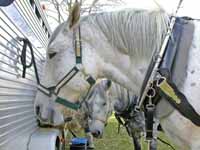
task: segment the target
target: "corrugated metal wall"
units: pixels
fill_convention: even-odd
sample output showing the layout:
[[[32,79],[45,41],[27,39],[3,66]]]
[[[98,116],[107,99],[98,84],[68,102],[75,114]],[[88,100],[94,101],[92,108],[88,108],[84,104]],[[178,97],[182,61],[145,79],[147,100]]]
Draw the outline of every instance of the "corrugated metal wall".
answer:
[[[51,33],[50,28],[37,0],[16,0],[12,5],[8,7],[0,8],[0,150],[26,150],[31,134],[38,128],[36,120],[34,114],[33,105],[37,86],[33,67],[27,71],[26,79],[21,78],[22,71],[22,67],[19,56],[21,54],[22,44],[17,39],[17,37],[25,37],[29,39],[34,45],[34,50],[38,68],[41,73],[43,64],[45,57],[45,48],[47,45],[48,38]],[[30,61],[30,53],[29,51],[28,56],[28,61]]]

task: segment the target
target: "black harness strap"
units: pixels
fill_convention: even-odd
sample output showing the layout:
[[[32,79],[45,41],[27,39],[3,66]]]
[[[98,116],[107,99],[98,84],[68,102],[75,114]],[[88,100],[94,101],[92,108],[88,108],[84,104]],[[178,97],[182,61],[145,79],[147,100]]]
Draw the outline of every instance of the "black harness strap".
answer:
[[[174,61],[174,59],[176,55],[177,46],[176,45],[177,41],[180,39],[181,35],[181,28],[179,27],[178,26],[177,22],[174,26],[171,38],[168,43],[167,45],[167,49],[161,64],[160,67],[164,68],[168,68],[171,71],[172,66]],[[140,93],[141,96],[142,94],[143,93],[148,81],[149,77],[151,74],[153,70],[153,68],[159,56],[158,57],[157,52],[155,52],[151,59],[151,61],[149,65],[146,73],[145,78],[143,81],[142,86]],[[176,20],[177,21],[178,17]]]
[[[155,105],[147,104],[145,109],[146,109],[145,113],[146,119],[145,118],[146,132],[146,140],[152,140],[153,136],[153,131],[154,117],[155,109]]]
[[[164,97],[170,104],[184,116],[193,122],[195,125],[200,126],[200,116],[189,102],[185,95],[181,92],[173,81],[172,79],[172,75],[170,74],[176,74],[175,70],[177,67],[175,69],[174,65],[176,63],[175,59],[180,55],[180,53],[186,51],[180,51],[183,50],[179,48],[181,45],[179,43],[182,37],[183,37],[182,34],[185,29],[189,30],[192,34],[193,33],[193,29],[189,29],[184,25],[187,24],[187,20],[184,19],[186,18],[177,18],[173,30],[172,35],[168,43],[163,59],[160,64],[158,72],[153,84],[154,87],[157,92],[156,98],[153,99],[153,104],[156,104],[156,99],[157,101],[159,97]],[[141,92],[142,94],[144,90],[143,90],[146,85],[148,77],[151,73],[154,65],[154,58],[152,58],[150,65],[146,74],[145,79],[143,83]],[[146,124],[149,124],[153,121],[147,121],[150,122]],[[156,54],[153,55],[156,57]],[[146,114],[150,113],[146,112]],[[181,59],[180,56],[179,59]],[[148,117],[147,120],[149,120]]]
[[[178,44],[180,40],[182,34],[182,30],[183,30],[181,22],[181,18],[176,18],[176,24],[175,22],[173,30],[170,40],[168,42],[164,56],[160,65],[159,68],[165,68],[169,69],[170,72],[172,72],[172,67],[175,60],[176,55],[178,47]]]
[[[170,73],[165,70],[165,71],[160,70],[160,72],[162,76],[158,81],[157,85],[159,94],[165,98],[166,98],[166,100],[184,116],[193,122],[195,125],[200,126],[200,116],[195,110],[191,104],[189,102],[184,94],[180,91],[172,80],[170,76]]]

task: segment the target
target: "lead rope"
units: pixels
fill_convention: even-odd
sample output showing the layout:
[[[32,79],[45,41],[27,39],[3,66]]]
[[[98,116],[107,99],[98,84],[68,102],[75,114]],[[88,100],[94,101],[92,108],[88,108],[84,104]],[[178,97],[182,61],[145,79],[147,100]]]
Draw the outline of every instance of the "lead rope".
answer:
[[[159,137],[157,137],[158,140],[164,144],[170,147],[171,149],[176,150],[173,146]]]
[[[26,38],[22,38],[18,37],[17,39],[21,42],[23,42],[23,46],[22,51],[20,57],[22,66],[23,66],[22,78],[25,78],[26,74],[26,69],[32,67],[33,64],[34,68],[36,79],[38,85],[42,85],[40,83],[40,81],[38,73],[37,66],[35,60],[35,58],[33,50],[32,45],[28,39]],[[28,65],[26,64],[27,60],[26,62],[27,52],[27,47],[29,47],[31,55],[31,60],[29,64]]]

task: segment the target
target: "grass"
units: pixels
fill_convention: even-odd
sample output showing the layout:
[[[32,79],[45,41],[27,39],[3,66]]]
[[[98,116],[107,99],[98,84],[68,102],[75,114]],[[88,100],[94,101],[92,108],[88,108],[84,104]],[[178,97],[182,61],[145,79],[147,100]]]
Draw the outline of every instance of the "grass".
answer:
[[[118,124],[115,118],[113,117],[112,116],[109,120],[109,122],[106,128],[105,127],[104,135],[102,139],[95,139],[95,150],[131,150],[135,149],[133,147],[132,140],[128,135],[125,129],[126,128],[121,128],[119,135],[117,132],[118,126]],[[170,147],[164,144],[159,141],[158,142],[158,150],[172,150]],[[169,141],[163,133],[160,133],[159,137],[164,140],[166,141],[175,147],[172,143],[169,142]],[[147,145],[147,143],[142,140],[142,150],[148,150]],[[178,148],[175,149],[178,150]]]

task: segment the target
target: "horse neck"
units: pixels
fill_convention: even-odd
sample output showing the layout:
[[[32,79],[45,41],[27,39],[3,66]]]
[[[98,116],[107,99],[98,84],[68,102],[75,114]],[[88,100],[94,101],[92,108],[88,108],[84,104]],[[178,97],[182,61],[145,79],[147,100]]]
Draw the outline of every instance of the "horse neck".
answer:
[[[139,18],[137,11],[131,12],[117,12],[116,14],[112,13],[108,15],[104,14],[89,18],[87,24],[87,32],[88,38],[95,49],[96,52],[102,60],[99,64],[100,72],[100,76],[110,79],[116,82],[130,90],[132,90],[135,94],[139,94],[139,89],[142,85],[143,80],[152,56],[155,50],[159,50],[161,44],[163,39],[163,35],[166,31],[167,18],[165,13],[157,11],[151,12],[141,11]],[[124,22],[120,20],[127,20]]]

